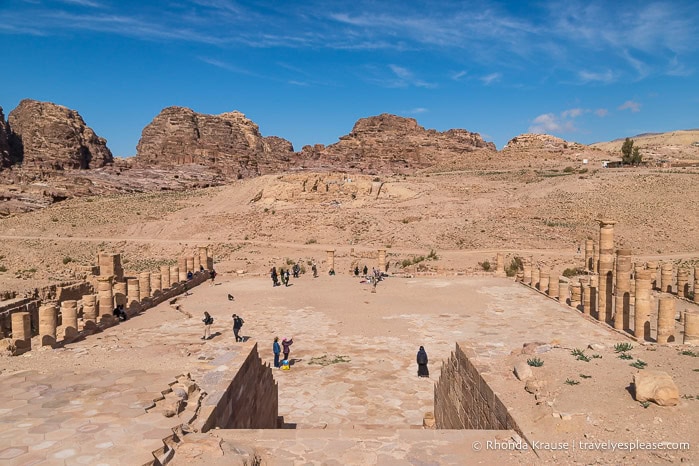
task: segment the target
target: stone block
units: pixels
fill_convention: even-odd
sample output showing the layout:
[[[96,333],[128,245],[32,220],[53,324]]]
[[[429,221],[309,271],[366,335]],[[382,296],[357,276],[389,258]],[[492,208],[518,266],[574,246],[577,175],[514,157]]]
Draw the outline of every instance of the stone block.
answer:
[[[641,370],[634,375],[635,399],[640,402],[651,401],[661,406],[676,406],[679,402],[679,393],[678,389],[670,375],[663,371]]]

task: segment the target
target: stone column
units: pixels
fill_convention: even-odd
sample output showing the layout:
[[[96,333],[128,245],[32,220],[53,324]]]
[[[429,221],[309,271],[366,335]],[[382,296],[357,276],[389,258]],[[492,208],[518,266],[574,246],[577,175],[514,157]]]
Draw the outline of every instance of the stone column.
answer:
[[[657,329],[657,343],[662,344],[666,344],[675,341],[674,333],[675,321],[675,299],[672,297],[664,296],[659,298],[658,306]]]
[[[531,260],[527,258],[523,258],[522,260],[523,270],[523,283],[530,286],[532,285],[532,265]]]
[[[558,281],[554,278],[550,278],[549,280],[548,289],[548,293],[549,297],[556,299],[558,295],[559,289],[559,285]]]
[[[495,275],[499,277],[503,277],[506,276],[505,269],[505,258],[503,253],[497,253],[496,256],[496,262]]]
[[[195,273],[200,271],[201,266],[201,262],[199,254],[198,253],[193,255],[193,269]]]
[[[150,272],[143,272],[139,274],[138,283],[139,281],[139,301],[143,301],[143,299],[151,296],[151,291],[150,287],[151,281],[151,276]]]
[[[689,270],[685,268],[678,268],[677,275],[677,296],[685,298],[688,296],[688,290]]]
[[[179,274],[179,267],[177,266],[170,266],[170,285],[171,287],[178,283],[180,281]]]
[[[39,307],[39,334],[41,343],[39,344],[42,346],[54,346],[56,342],[57,316],[57,306],[53,303],[43,305]]]
[[[646,264],[646,268],[651,271],[651,281],[652,289],[658,289],[657,279],[658,263],[657,261],[648,261]]]
[[[208,268],[208,263],[209,265],[208,256],[208,248],[205,246],[199,246],[198,248],[199,252],[200,262],[207,270]]]
[[[83,316],[84,326],[87,328],[91,326],[97,322],[98,313],[97,311],[96,300],[97,296],[93,294],[83,295],[82,299],[83,307]]]
[[[538,266],[536,267],[532,267],[532,279],[531,286],[537,289],[539,289],[540,277],[540,270]]]
[[[634,317],[634,335],[639,341],[650,340],[651,285],[650,276],[650,271],[646,269],[636,269],[635,290]]]
[[[186,256],[185,261],[186,259],[186,268],[187,272],[191,272],[193,273],[195,272],[194,265],[194,257],[192,256]]]
[[[599,263],[599,249],[597,244],[593,244],[593,255],[594,253],[593,262],[593,272],[597,274],[599,274],[598,261]]]
[[[518,269],[516,272],[516,276],[515,277],[516,281],[521,282],[525,281],[524,280],[523,270]]]
[[[582,286],[582,308],[583,306],[582,312],[586,315],[590,315],[591,311],[591,286],[586,284]]]
[[[187,281],[187,261],[186,257],[181,257],[179,258],[178,259],[178,281],[183,282]]]
[[[128,294],[127,286],[127,282],[116,282],[113,286],[114,302],[115,306],[122,305],[126,307],[128,300],[127,298]]]
[[[128,292],[127,303],[126,308],[128,309],[132,307],[134,303],[138,304],[140,301],[140,283],[139,279],[131,278],[127,280],[128,288]]]
[[[599,258],[598,265],[599,275],[598,300],[598,313],[597,318],[601,321],[611,323],[613,310],[612,305],[614,253],[614,226],[617,222],[609,220],[603,219],[599,221],[600,226],[599,249]]]
[[[542,266],[540,270],[539,279],[539,287],[540,291],[544,293],[548,290],[549,286],[550,278],[550,272],[551,274],[550,268],[546,266]]]
[[[378,267],[381,272],[385,272],[386,270],[386,250],[384,249],[379,249],[378,252]]]
[[[327,265],[328,271],[333,270],[334,270],[335,266],[334,259],[335,251],[333,250],[328,250],[326,251],[327,255]]]
[[[590,282],[590,305],[589,309],[590,311],[590,315],[597,314],[597,301],[599,281],[599,275],[593,274],[589,276]]]
[[[156,273],[152,273],[150,278],[151,280],[150,284],[151,288],[151,292],[154,296],[156,291],[160,291],[162,289],[161,274],[160,272],[154,272]]]
[[[61,303],[61,312],[63,332],[63,340],[72,340],[78,336],[78,315],[77,300],[66,300]]]
[[[584,269],[588,271],[594,271],[594,241],[591,239],[585,239],[585,265]]]
[[[114,309],[114,303],[112,287],[112,276],[100,276],[98,279],[98,298],[99,300],[98,313],[100,320],[104,320],[111,321],[113,309]]]
[[[565,277],[559,277],[558,288],[559,286],[558,298],[561,303],[567,303],[569,299],[569,283]]]
[[[694,267],[694,272],[693,293],[694,293],[693,300],[695,303],[699,303],[699,267]]]
[[[630,303],[630,278],[632,269],[631,250],[627,249],[620,249],[617,251],[616,272],[615,303],[614,324],[614,329],[622,330],[629,327]]]
[[[661,265],[660,280],[660,288],[662,292],[672,293],[673,263],[664,263]]]
[[[171,281],[170,267],[166,265],[160,267],[161,279],[161,286],[163,290],[170,288],[171,284],[170,279]]]
[[[582,295],[581,284],[578,282],[573,282],[571,288],[571,299],[570,306],[578,310],[579,310],[582,303]]]
[[[17,349],[16,354],[22,353],[31,350],[31,329],[30,316],[29,312],[16,312],[11,314],[12,342]]]
[[[684,314],[684,334],[683,343],[688,344],[699,345],[699,312],[695,311],[691,311],[687,309]]]

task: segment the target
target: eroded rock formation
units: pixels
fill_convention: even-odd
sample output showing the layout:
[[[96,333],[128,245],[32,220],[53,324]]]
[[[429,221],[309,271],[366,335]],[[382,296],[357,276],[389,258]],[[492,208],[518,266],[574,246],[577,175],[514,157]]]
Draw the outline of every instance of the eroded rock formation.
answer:
[[[445,165],[467,161],[470,154],[476,151],[496,151],[495,145],[483,140],[479,134],[460,129],[454,129],[443,132],[428,130],[419,125],[415,119],[388,114],[380,115],[361,119],[357,121],[351,133],[340,138],[339,142],[325,147],[321,145],[306,146],[302,149],[301,156],[304,166],[310,168],[337,169],[373,173],[405,173],[438,165]]]
[[[237,111],[215,115],[199,114],[188,108],[178,107],[169,107],[162,110],[149,125],[145,127],[137,147],[136,161],[140,164],[170,166],[193,163],[216,168],[228,176],[249,177],[272,172],[289,163],[295,155],[292,144],[288,141],[278,137],[263,137],[260,133],[259,126]]]
[[[11,162],[10,152],[9,137],[10,132],[6,121],[4,115],[2,107],[0,107],[0,169],[5,168],[10,166]]]
[[[25,98],[9,115],[9,126],[16,138],[19,162],[26,168],[35,168],[59,170],[70,169],[84,169],[101,167],[114,161],[111,152],[107,147],[105,139],[98,136],[84,121],[77,111],[48,102],[41,102]]]

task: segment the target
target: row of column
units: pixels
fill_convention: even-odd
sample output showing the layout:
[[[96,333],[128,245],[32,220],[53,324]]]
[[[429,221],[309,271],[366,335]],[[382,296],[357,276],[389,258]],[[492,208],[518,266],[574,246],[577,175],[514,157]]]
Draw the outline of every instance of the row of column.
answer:
[[[335,269],[335,250],[326,250],[326,261],[328,272]],[[378,266],[379,270],[383,272],[386,271],[386,249],[378,249]]]
[[[142,301],[159,291],[167,289],[179,282],[187,280],[187,274],[199,272],[201,265],[206,264],[207,268],[211,268],[213,264],[206,247],[199,247],[199,254],[180,258],[183,267],[177,266],[161,266],[159,273],[143,272],[135,278],[128,278],[124,281],[115,281],[115,276],[98,276],[97,281],[97,294],[89,294],[82,297],[84,329],[93,330],[99,322],[107,324],[113,323],[113,308],[121,304],[130,315],[140,311]],[[39,321],[38,330],[41,346],[54,346],[59,339],[57,334],[59,306],[55,303],[47,303],[39,306],[38,317]],[[31,320],[29,312],[16,312],[11,315],[13,340],[20,353],[31,349]],[[79,335],[78,324],[78,300],[64,300],[60,305],[63,334],[59,336],[66,341],[70,341]],[[109,255],[113,262],[118,263],[113,257]],[[102,263],[106,262],[102,257]]]

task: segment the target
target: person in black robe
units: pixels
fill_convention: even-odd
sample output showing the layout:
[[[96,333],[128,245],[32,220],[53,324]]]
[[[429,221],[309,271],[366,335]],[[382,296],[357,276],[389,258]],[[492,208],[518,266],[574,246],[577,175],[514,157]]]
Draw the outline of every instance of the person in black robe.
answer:
[[[419,350],[417,354],[418,373],[418,377],[429,377],[428,362],[428,357],[426,352],[423,346],[420,346]]]

